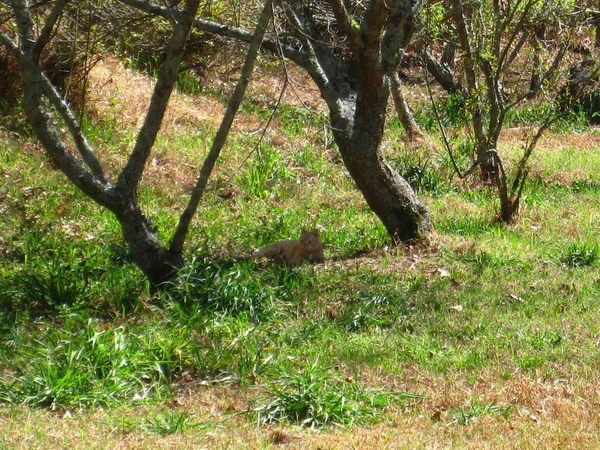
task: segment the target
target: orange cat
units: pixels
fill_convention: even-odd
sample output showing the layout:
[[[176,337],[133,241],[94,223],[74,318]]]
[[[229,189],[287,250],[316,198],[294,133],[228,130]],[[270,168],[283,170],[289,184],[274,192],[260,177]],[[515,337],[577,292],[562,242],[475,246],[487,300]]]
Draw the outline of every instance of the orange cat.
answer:
[[[273,243],[259,250],[251,256],[251,259],[267,258],[279,263],[294,265],[307,261],[312,262],[324,262],[323,246],[319,238],[319,234],[318,230],[306,231],[308,230],[302,230],[299,240],[288,240]]]

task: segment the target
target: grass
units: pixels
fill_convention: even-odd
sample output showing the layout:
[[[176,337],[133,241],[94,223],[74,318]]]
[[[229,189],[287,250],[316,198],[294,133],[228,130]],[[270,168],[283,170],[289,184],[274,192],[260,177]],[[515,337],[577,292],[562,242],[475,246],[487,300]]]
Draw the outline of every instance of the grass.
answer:
[[[267,389],[268,398],[252,409],[258,424],[263,425],[287,421],[311,428],[319,428],[331,423],[346,425],[366,423],[378,420],[378,410],[389,406],[391,399],[413,399],[419,396],[402,393],[383,392],[365,388],[351,381],[341,381],[331,374],[327,367],[323,367],[317,359],[311,364],[307,365],[301,370],[293,369],[291,373],[282,374],[276,382],[271,382]]]
[[[411,181],[430,210],[436,232],[429,247],[389,248],[385,230],[371,213],[336,159],[320,146],[326,141],[320,122],[295,106],[281,109],[278,132],[289,142],[279,146],[271,142],[245,160],[255,142],[247,136],[232,135],[204,198],[187,247],[188,266],[164,293],[153,297],[122,244],[117,222],[64,181],[30,141],[2,133],[0,141],[0,231],[0,448],[190,448],[201,446],[212,448],[388,448],[557,448],[596,448],[600,443],[597,382],[600,281],[598,240],[600,143],[594,130],[556,130],[542,140],[532,160],[532,177],[525,189],[522,212],[514,225],[505,228],[494,221],[496,193],[452,178],[445,153],[415,154],[390,145],[389,160]],[[169,235],[194,174],[192,166],[215,128],[205,123],[196,136],[183,125],[165,130],[139,196],[162,237]],[[320,228],[327,261],[321,265],[283,267],[244,261],[251,248],[298,236],[302,228]],[[132,133],[114,122],[114,110],[103,119],[86,125],[102,157],[116,166]],[[240,129],[255,121],[253,109],[242,115]],[[504,152],[518,154],[519,148],[508,139]],[[391,127],[390,142],[400,142],[399,131]]]

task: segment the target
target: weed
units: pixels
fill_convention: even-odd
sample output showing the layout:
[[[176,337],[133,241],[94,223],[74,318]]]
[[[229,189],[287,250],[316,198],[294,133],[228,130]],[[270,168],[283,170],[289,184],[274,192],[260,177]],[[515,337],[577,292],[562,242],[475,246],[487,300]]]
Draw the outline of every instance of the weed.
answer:
[[[317,360],[313,363],[305,367],[302,371],[281,375],[278,382],[270,383],[267,389],[270,398],[251,410],[256,416],[258,424],[267,424],[288,421],[307,427],[316,428],[332,424],[350,425],[354,423],[374,423],[380,418],[380,411],[388,406],[392,398],[407,400],[419,397],[415,395],[386,392],[366,389],[356,383],[341,380],[331,373],[331,369],[322,366]]]
[[[482,433],[490,437],[490,446],[506,447],[508,438],[526,447],[535,445],[530,422],[487,400],[508,393],[520,403],[542,409],[546,398],[557,411],[535,424],[544,443],[560,441],[594,449],[598,434],[593,422],[598,366],[597,350],[600,283],[598,276],[598,135],[593,129],[575,135],[546,135],[530,161],[531,171],[518,221],[507,227],[491,221],[497,200],[491,189],[455,180],[447,153],[392,154],[391,162],[415,185],[435,224],[434,247],[382,250],[390,243],[387,231],[365,203],[351,179],[323,149],[321,118],[291,106],[281,110],[278,132],[295,140],[255,155],[239,170],[254,138],[234,137],[230,150],[219,159],[218,180],[210,183],[188,242],[188,265],[165,291],[152,298],[122,239],[118,222],[71,187],[49,165],[33,142],[17,140],[0,130],[0,322],[0,439],[10,447],[56,447],[52,427],[81,429],[80,435],[64,437],[76,447],[120,447],[140,438],[139,446],[151,447],[158,434],[176,434],[166,440],[193,439],[199,447],[266,446],[271,427],[257,428],[232,416],[209,437],[202,436],[188,404],[227,416],[219,405],[253,400],[254,391],[267,392],[252,406],[251,417],[260,423],[276,423],[287,436],[289,422],[310,427],[369,423],[390,417],[379,426],[361,428],[357,444],[354,427],[316,434],[291,428],[303,440],[291,446],[418,446],[425,432],[433,436],[432,446],[477,447]],[[170,163],[153,167],[160,176],[146,176],[139,197],[162,238],[174,227],[187,188],[164,180],[188,181],[177,171],[197,162],[196,150],[207,146],[215,132],[210,125],[189,126],[185,121],[162,132],[154,155]],[[287,267],[249,262],[222,255],[249,254],[248,248],[297,237],[300,229],[319,227],[328,262],[318,266]],[[82,123],[100,158],[114,168],[134,134],[114,118],[116,108]],[[453,426],[440,435],[438,425],[417,419],[422,412],[404,406],[411,397],[369,388],[396,385],[430,394],[442,405],[463,405],[449,411],[448,422],[473,426],[472,434]],[[462,129],[449,130],[458,166],[470,167],[474,140]],[[516,125],[538,120],[545,110],[531,108],[507,119]],[[501,150],[512,161],[522,151],[509,132]],[[577,120],[557,124],[555,132],[566,133],[584,126]],[[570,403],[551,399],[571,392],[582,400],[575,409]],[[67,419],[48,411],[92,409]],[[252,113],[267,118],[263,100],[252,102]],[[458,121],[460,112],[450,103],[445,122]],[[186,407],[167,401],[184,388]],[[486,415],[507,416],[508,424],[479,420]],[[485,400],[467,394],[475,385],[486,389]],[[399,142],[402,131],[391,123],[389,140]],[[223,179],[232,195],[218,196]]]
[[[278,303],[290,296],[296,286],[301,286],[304,282],[301,276],[297,276],[290,268],[277,266],[272,267],[266,271],[260,272],[257,266],[245,261],[226,261],[219,263],[206,259],[196,259],[180,272],[179,277],[166,292],[169,299],[192,311],[197,310],[210,311],[214,313],[233,315],[245,314],[249,317],[256,320],[270,315]]]
[[[587,243],[573,243],[569,245],[561,252],[560,259],[561,262],[569,267],[582,267],[595,265],[600,259],[600,246],[596,243]]]
[[[485,403],[481,403],[478,397],[476,397],[471,400],[470,406],[463,408],[458,408],[452,411],[451,414],[452,419],[450,424],[469,425],[484,415],[500,415],[506,420],[512,411],[512,407],[499,407],[495,402]]]
[[[571,183],[571,191],[575,193],[588,193],[597,195],[600,194],[600,182],[595,181],[587,179],[583,180],[576,180]]]
[[[189,413],[169,411],[162,411],[157,413],[152,414],[141,427],[143,429],[157,434],[163,436],[174,434],[182,433],[193,426],[190,420],[190,416]]]
[[[257,152],[253,163],[246,171],[244,176],[239,178],[239,182],[246,192],[249,197],[253,198],[262,199],[266,198],[269,194],[277,177],[284,179],[290,175],[286,168],[281,155],[276,149],[270,147],[266,147],[261,151]]]
[[[417,191],[424,191],[434,195],[439,195],[448,189],[444,184],[441,171],[432,167],[430,161],[426,159],[416,158],[408,153],[403,155],[399,158],[393,161],[396,168],[407,182]]]
[[[64,305],[68,306],[72,306],[79,302],[85,302],[88,289],[88,275],[83,264],[73,265],[58,258],[45,263],[39,272],[34,269],[24,274],[24,288],[29,299],[33,304],[34,309],[38,314],[50,312]]]
[[[302,136],[306,135],[310,125],[311,126],[320,128],[321,124],[328,122],[322,114],[318,114],[302,106],[292,106],[284,104],[279,107],[283,129],[289,136]]]
[[[170,374],[179,369],[186,357],[186,348],[189,340],[187,334],[177,330],[167,333],[162,330],[158,335],[155,328],[147,329],[143,335],[130,332],[126,328],[106,326],[81,314],[65,311],[61,317],[63,324],[57,329],[49,323],[42,333],[37,332],[35,340],[15,344],[14,365],[14,375],[0,379],[0,402],[19,403],[40,407],[92,407],[116,405],[133,402],[145,401],[151,398],[163,398],[169,395]]]
[[[406,302],[399,298],[398,294],[391,292],[386,292],[379,294],[372,294],[360,292],[351,296],[342,308],[338,315],[337,321],[343,328],[352,331],[367,330],[371,328],[383,328],[390,327],[394,322],[406,309]]]

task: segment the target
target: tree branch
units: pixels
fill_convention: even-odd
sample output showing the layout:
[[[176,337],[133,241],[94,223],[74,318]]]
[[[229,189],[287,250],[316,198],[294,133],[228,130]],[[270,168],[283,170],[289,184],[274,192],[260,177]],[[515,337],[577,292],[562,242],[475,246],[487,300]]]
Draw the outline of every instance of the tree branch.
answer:
[[[464,88],[458,80],[453,76],[452,72],[440,63],[429,51],[425,49],[419,52],[424,62],[425,67],[428,73],[432,75],[432,76],[443,89],[450,93],[458,93],[466,97],[466,93]]]
[[[272,5],[272,0],[266,0],[260,17],[257,24],[253,39],[248,50],[239,80],[231,97],[227,109],[208,155],[204,162],[188,204],[181,216],[176,230],[170,242],[170,251],[175,254],[181,254],[190,224],[204,192],[211,173],[224,145],[231,126],[244,96],[247,87],[264,37],[273,12]]]
[[[4,33],[0,32],[0,43],[14,56],[18,58],[22,58],[22,54],[17,43],[16,43],[6,35]]]
[[[32,45],[27,47],[29,56],[26,56],[12,40],[2,33],[0,33],[0,42],[14,55],[21,60],[31,58],[30,70],[35,76],[43,94],[49,99],[51,104],[55,107],[65,122],[71,134],[74,143],[83,160],[90,170],[92,175],[97,178],[100,183],[106,183],[104,172],[98,160],[81,131],[81,128],[72,112],[61,96],[39,66],[39,51],[41,51],[40,42],[40,38]],[[55,23],[59,8],[54,7],[52,15],[47,20]],[[43,30],[51,30],[54,25],[44,24]],[[42,31],[48,35],[43,39],[49,39],[50,35],[50,31]],[[57,3],[60,3],[64,9],[65,0]],[[25,14],[25,11],[19,14]]]
[[[372,0],[368,6],[363,18],[359,33],[365,49],[369,49],[378,55],[381,49],[381,32],[392,7],[397,2],[394,0],[387,2],[384,0]]]
[[[182,60],[187,39],[196,13],[199,6],[200,0],[186,0],[185,7],[181,14],[176,17],[176,24],[170,41],[167,47],[165,59],[161,65],[156,83],[144,123],[139,131],[136,143],[126,165],[120,175],[117,184],[117,189],[124,193],[127,197],[135,196],[140,179],[162,123],[169,99],[179,74],[179,67]]]
[[[318,39],[319,34],[314,23],[302,12],[298,2],[291,2],[283,1],[282,6],[287,19],[295,29],[299,39],[303,42],[306,47],[303,57],[300,64],[309,74],[317,86],[328,105],[333,105],[338,101],[339,97],[338,62],[331,48],[327,45]]]
[[[34,61],[39,62],[39,58],[42,51],[49,41],[51,39],[55,24],[60,18],[65,7],[69,0],[57,0],[45,21],[44,25],[38,36],[38,37],[32,49],[32,54]]]
[[[107,182],[103,169],[93,150],[82,132],[81,127],[77,119],[69,107],[47,77],[40,70],[40,79],[42,82],[41,88],[46,96],[59,113],[65,122],[73,139],[76,148],[85,163],[96,178],[103,183]]]
[[[397,115],[407,134],[409,140],[413,140],[416,136],[421,138],[424,136],[409,107],[402,91],[401,81],[397,71],[395,71],[391,78],[391,91]]]
[[[242,28],[232,26],[201,18],[196,18],[193,23],[193,27],[201,31],[217,35],[222,37],[234,39],[243,42],[250,43],[255,35],[251,32]],[[155,15],[170,19],[177,16],[181,12],[176,8],[172,8],[161,6],[149,0],[118,0],[122,3],[152,15]],[[282,49],[284,53],[285,57],[301,65],[302,65],[304,54],[290,47],[284,46]],[[261,47],[273,54],[279,53],[277,39],[265,38]]]
[[[389,76],[394,72],[400,63],[404,53],[406,45],[410,40],[415,29],[415,17],[419,10],[422,4],[421,0],[398,0],[393,7],[388,17],[381,47],[381,56],[383,69],[383,73]]]
[[[79,188],[97,202],[111,209],[115,204],[115,198],[105,182],[100,165],[82,137],[74,119],[70,120],[67,107],[40,68],[34,55],[33,21],[24,0],[13,0],[12,7],[15,16],[20,39],[20,48],[14,48],[7,37],[0,34],[3,43],[10,46],[12,50],[20,59],[23,69],[24,94],[23,103],[24,110],[34,131],[50,157],[61,171]],[[74,140],[85,162],[95,174],[90,173],[69,151],[55,127],[49,114],[43,111],[42,96],[46,95],[64,117],[71,132],[75,127]]]
[[[358,32],[354,27],[350,16],[342,0],[327,0],[327,2],[330,6],[336,18],[338,24],[345,34],[347,36],[350,47],[353,52],[357,52],[362,46],[361,38]]]

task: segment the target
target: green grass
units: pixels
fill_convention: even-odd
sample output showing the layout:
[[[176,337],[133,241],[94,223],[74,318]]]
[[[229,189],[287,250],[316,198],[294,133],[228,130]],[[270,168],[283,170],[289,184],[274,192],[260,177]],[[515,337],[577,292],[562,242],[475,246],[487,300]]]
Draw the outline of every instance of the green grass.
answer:
[[[323,132],[317,120],[292,107],[281,110],[282,135],[302,143],[296,148],[266,146],[246,160],[252,139],[232,137],[205,196],[187,246],[188,265],[162,294],[151,296],[141,274],[131,263],[116,220],[69,185],[29,143],[5,135],[0,142],[0,175],[5,181],[0,191],[0,404],[7,422],[17,420],[10,411],[107,411],[106,433],[187,437],[207,430],[224,437],[230,428],[219,420],[243,420],[250,427],[289,430],[298,425],[329,430],[335,425],[407,427],[403,421],[432,416],[431,425],[500,426],[505,422],[517,428],[524,425],[531,404],[536,403],[537,392],[515,392],[524,379],[558,384],[575,379],[585,397],[600,368],[597,356],[597,317],[600,312],[598,171],[600,148],[541,148],[532,159],[532,177],[525,187],[522,212],[514,225],[507,227],[495,222],[496,194],[489,189],[454,181],[444,153],[422,156],[398,151],[389,155],[393,165],[411,181],[430,210],[437,235],[428,248],[390,249],[385,229],[371,213],[343,169],[328,159],[318,140],[303,139]],[[139,196],[163,239],[171,232],[184,201],[185,188],[165,182],[179,162],[189,164],[212,131],[209,126],[195,137],[161,137],[159,155],[170,158],[143,186]],[[287,267],[245,261],[251,249],[278,240],[298,237],[302,228],[320,228],[327,261],[324,265]],[[185,398],[220,388],[235,399],[223,407],[218,419],[200,417],[179,404]],[[110,148],[116,144],[114,123],[105,130],[97,123],[92,142]],[[140,418],[121,415],[122,409],[148,408]]]
[[[498,414],[505,418],[509,416],[511,409],[510,407],[506,408],[500,407],[493,403],[481,404],[478,398],[474,398],[468,407],[455,409],[452,413],[453,419],[451,424],[468,425],[482,416]]]
[[[296,370],[280,375],[277,381],[271,382],[267,389],[268,397],[260,402],[251,411],[259,424],[269,424],[287,421],[311,428],[322,427],[329,424],[350,425],[356,423],[363,424],[378,420],[378,410],[388,407],[392,400],[403,400],[419,398],[419,396],[403,393],[395,393],[366,389],[357,383],[341,380],[333,374],[329,368],[323,366],[318,360],[298,371]]]

